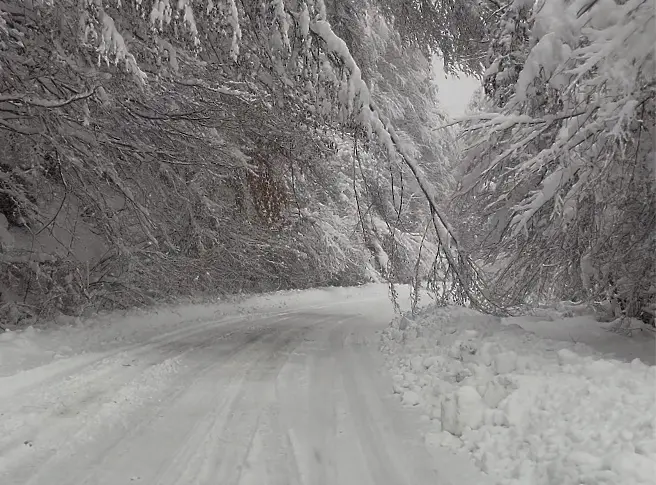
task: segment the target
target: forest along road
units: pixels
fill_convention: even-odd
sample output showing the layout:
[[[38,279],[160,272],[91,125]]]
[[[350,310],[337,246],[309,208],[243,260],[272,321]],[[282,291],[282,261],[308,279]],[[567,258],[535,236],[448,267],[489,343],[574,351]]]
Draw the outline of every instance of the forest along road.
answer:
[[[0,379],[0,483],[4,485],[114,485],[139,483],[158,485],[253,485],[365,485],[444,484],[419,436],[414,414],[405,412],[390,395],[391,383],[378,354],[378,333],[390,320],[389,301],[379,300],[340,302],[284,312],[224,317],[217,321],[191,322],[132,345],[60,360],[9,379]]]

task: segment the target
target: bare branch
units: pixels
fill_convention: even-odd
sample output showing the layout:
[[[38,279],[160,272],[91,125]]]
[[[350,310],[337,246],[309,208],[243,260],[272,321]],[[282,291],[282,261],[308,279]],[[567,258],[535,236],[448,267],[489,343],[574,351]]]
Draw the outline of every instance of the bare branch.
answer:
[[[18,102],[33,106],[45,108],[59,108],[75,102],[89,98],[94,94],[97,88],[82,93],[76,94],[66,99],[52,100],[43,99],[28,95],[12,95],[0,94],[0,102]]]

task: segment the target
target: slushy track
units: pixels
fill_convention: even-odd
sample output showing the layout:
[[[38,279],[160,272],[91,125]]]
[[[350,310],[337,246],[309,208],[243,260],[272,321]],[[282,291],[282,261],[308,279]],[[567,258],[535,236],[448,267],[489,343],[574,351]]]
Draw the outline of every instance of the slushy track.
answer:
[[[157,485],[430,485],[442,483],[417,435],[403,419],[408,418],[389,397],[391,386],[378,361],[376,330],[387,324],[340,307],[339,313],[327,307],[245,317],[236,316],[213,322],[193,322],[143,342],[106,352],[63,360],[0,383],[0,483],[4,485],[114,485],[138,483]]]

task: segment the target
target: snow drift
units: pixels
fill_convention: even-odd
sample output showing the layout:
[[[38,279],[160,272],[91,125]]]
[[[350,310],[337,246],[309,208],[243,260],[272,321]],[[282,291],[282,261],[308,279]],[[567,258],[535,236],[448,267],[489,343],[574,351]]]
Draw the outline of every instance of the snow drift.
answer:
[[[404,404],[421,408],[428,422],[426,440],[446,447],[468,451],[478,466],[498,484],[547,485],[616,484],[652,484],[656,473],[656,410],[654,406],[656,368],[636,359],[629,363],[601,358],[592,348],[580,343],[544,339],[515,324],[459,307],[429,309],[415,318],[404,316],[396,319],[382,335],[382,347],[394,376],[394,390]]]

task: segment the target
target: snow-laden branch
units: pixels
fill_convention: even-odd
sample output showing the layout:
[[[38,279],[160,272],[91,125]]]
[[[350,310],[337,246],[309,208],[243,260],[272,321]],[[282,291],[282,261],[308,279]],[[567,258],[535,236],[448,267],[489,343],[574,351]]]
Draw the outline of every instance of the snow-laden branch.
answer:
[[[0,118],[0,129],[5,129],[19,134],[26,135],[33,135],[40,134],[43,130],[38,129],[17,124],[18,123],[10,123]]]
[[[68,98],[51,100],[28,95],[10,94],[0,95],[0,102],[17,102],[37,107],[48,108],[57,108],[65,106],[75,102],[89,98],[95,93],[96,89],[95,87],[94,89],[86,91],[82,93],[76,94]]]
[[[457,279],[461,290],[474,305],[481,305],[487,304],[472,292],[481,283],[478,271],[474,264],[462,251],[437,202],[438,198],[435,189],[426,176],[417,161],[405,151],[399,138],[391,124],[383,122],[366,84],[362,78],[361,71],[351,54],[344,40],[336,35],[327,21],[319,20],[311,23],[310,30],[322,39],[328,51],[339,58],[349,72],[347,105],[350,113],[358,120],[369,134],[373,134],[386,149],[391,159],[400,158],[412,173],[426,198],[431,211],[432,221],[441,249]],[[485,290],[479,286],[478,290]]]
[[[472,207],[487,210],[483,225],[490,222],[490,256],[507,261],[497,279],[500,296],[510,295],[509,301],[518,301],[535,291],[558,298],[576,293],[595,299],[607,291],[623,295],[634,314],[656,295],[644,282],[653,279],[656,269],[653,263],[656,203],[654,187],[654,107],[656,103],[656,36],[653,3],[642,0],[591,2],[564,2],[560,0],[545,0],[533,5],[533,11],[522,18],[507,17],[508,27],[500,33],[496,54],[507,61],[503,70],[490,69],[487,86],[493,113],[476,114],[460,119],[469,145],[465,179],[466,185],[461,190]],[[525,39],[514,35],[524,23],[530,26]]]
[[[501,130],[517,125],[532,125],[551,124],[560,121],[576,117],[586,113],[589,110],[541,117],[534,117],[527,115],[511,115],[499,113],[479,113],[472,115],[455,118],[451,122],[439,126],[433,129],[438,130],[449,128],[460,124],[472,122],[478,122],[480,123],[465,127],[463,131],[474,131],[494,128]]]

